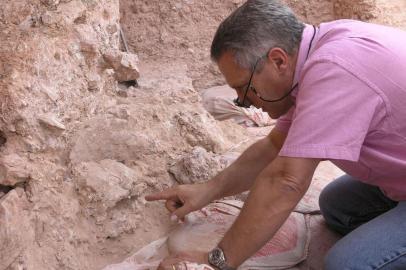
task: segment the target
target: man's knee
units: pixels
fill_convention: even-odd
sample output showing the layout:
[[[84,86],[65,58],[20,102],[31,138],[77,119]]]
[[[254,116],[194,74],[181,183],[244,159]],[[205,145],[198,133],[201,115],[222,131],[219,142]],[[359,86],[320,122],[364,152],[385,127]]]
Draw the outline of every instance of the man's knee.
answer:
[[[319,203],[320,209],[322,213],[328,213],[335,210],[332,208],[335,208],[334,205],[335,204],[334,199],[334,191],[331,187],[330,189],[330,185],[327,185],[322,191],[320,194],[319,199]]]
[[[321,212],[327,222],[331,219],[336,219],[337,214],[340,210],[340,203],[342,203],[342,200],[340,200],[340,196],[341,195],[337,194],[337,191],[334,187],[334,183],[331,183],[325,187],[322,191],[319,197],[319,204]]]
[[[345,270],[354,269],[350,267],[354,264],[353,259],[354,256],[350,255],[352,249],[350,248],[346,248],[335,246],[327,253],[327,254],[324,259],[324,265],[323,269],[326,270]]]
[[[345,234],[351,231],[352,228],[349,227],[349,219],[348,215],[343,208],[343,199],[340,190],[335,187],[335,183],[333,182],[324,188],[319,197],[319,202],[320,210],[328,226],[341,234]]]

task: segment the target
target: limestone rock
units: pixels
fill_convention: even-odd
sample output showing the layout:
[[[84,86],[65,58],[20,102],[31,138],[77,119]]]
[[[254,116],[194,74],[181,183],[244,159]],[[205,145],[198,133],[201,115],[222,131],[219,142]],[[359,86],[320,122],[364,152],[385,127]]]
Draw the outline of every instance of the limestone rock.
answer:
[[[45,13],[41,15],[41,21],[44,25],[49,26],[51,26],[58,23],[61,19],[59,16],[57,16],[51,12],[50,11],[46,11]]]
[[[134,54],[122,52],[118,50],[110,49],[103,53],[103,57],[109,68],[114,69],[117,81],[122,82],[134,80],[138,79],[140,74],[139,75],[138,62],[138,57]]]
[[[132,233],[138,226],[139,228],[140,221],[142,224],[142,220],[138,219],[128,218],[128,213],[124,211],[121,211],[117,210],[112,213],[111,217],[107,223],[105,225],[106,237],[111,239],[119,237],[121,234],[126,233]]]
[[[6,144],[7,140],[6,135],[2,132],[0,130],[0,147]]]
[[[83,162],[74,167],[73,172],[75,178],[75,182],[78,193],[82,196],[86,203],[91,204],[99,210],[103,212],[114,207],[119,202],[125,199],[138,196],[143,192],[146,187],[145,183],[141,182],[139,176],[134,171],[123,164],[113,160],[103,160],[99,162]]]
[[[94,161],[98,162],[105,159],[117,160],[125,162],[142,159],[143,155],[148,152],[152,154],[157,151],[156,146],[154,146],[154,140],[145,135],[145,131],[137,130],[135,126],[125,121],[127,120],[108,117],[97,117],[88,121],[84,128],[79,131],[73,148],[70,155],[71,162],[74,164],[82,162]]]
[[[88,90],[91,91],[99,91],[101,88],[101,83],[102,85],[101,78],[97,73],[92,73],[88,75]]]
[[[30,170],[29,161],[16,154],[11,154],[4,156],[0,157],[0,184],[6,186],[14,186],[19,183],[27,181],[30,177]]]
[[[42,3],[47,6],[55,6],[59,4],[60,0],[41,0],[41,4]]]
[[[32,239],[33,233],[29,223],[29,206],[24,191],[19,188],[12,190],[2,198],[0,198],[0,269],[9,269],[10,264],[15,261],[25,248],[27,243],[31,243]]]
[[[43,115],[38,118],[39,122],[49,128],[54,129],[60,130],[64,130],[66,129],[65,127],[55,115],[51,114],[47,114]]]
[[[218,133],[218,128],[217,124],[208,113],[190,113],[180,112],[175,116],[175,120],[179,126],[181,136],[192,146],[201,146],[210,151],[215,152],[221,152],[221,148],[226,142],[224,138],[224,134]]]
[[[220,157],[208,152],[202,147],[195,147],[191,153],[183,157],[176,163],[170,167],[169,172],[173,174],[176,180],[181,184],[188,184],[206,181],[213,177],[218,173],[225,168],[227,164]]]

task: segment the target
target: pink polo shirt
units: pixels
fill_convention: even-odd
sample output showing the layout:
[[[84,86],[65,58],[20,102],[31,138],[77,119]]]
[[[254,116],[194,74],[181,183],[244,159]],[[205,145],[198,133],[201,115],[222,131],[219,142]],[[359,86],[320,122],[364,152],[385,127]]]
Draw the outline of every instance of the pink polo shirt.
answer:
[[[349,20],[341,20],[322,24],[317,28],[309,58],[305,59],[314,30],[312,26],[306,26],[300,48],[294,81],[299,83],[298,90],[291,95],[296,96],[296,104],[287,114],[278,119],[277,129],[288,132],[286,140],[279,154],[281,156],[328,159],[347,173],[359,180],[379,187],[389,197],[396,201],[406,200],[406,32],[388,27]]]

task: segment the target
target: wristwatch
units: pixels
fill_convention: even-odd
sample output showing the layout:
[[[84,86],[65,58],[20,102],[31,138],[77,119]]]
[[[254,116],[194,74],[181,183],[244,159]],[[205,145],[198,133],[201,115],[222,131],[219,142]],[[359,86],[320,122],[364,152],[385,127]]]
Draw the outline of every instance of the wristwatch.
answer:
[[[224,252],[223,251],[220,247],[217,247],[210,251],[208,255],[208,260],[209,264],[220,270],[236,270],[235,268],[228,266],[225,256]]]

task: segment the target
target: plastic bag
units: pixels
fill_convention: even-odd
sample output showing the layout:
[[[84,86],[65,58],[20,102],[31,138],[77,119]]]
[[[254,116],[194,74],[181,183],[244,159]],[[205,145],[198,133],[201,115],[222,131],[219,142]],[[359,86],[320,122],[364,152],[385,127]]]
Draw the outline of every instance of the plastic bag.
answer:
[[[212,203],[199,211],[191,213],[186,217],[185,222],[181,224],[167,237],[158,240],[148,245],[126,260],[122,263],[108,266],[103,270],[152,270],[157,268],[161,260],[171,254],[175,254],[179,252],[198,251],[208,251],[215,247],[232,224],[238,215],[243,205],[243,202],[234,200],[225,200]],[[276,234],[265,246],[238,268],[242,270],[255,269],[289,269],[306,259],[310,240],[310,232],[308,216],[298,213],[292,213],[285,223]],[[204,269],[211,270],[212,268],[207,265],[201,265],[191,262],[184,262],[182,268],[190,270]]]

